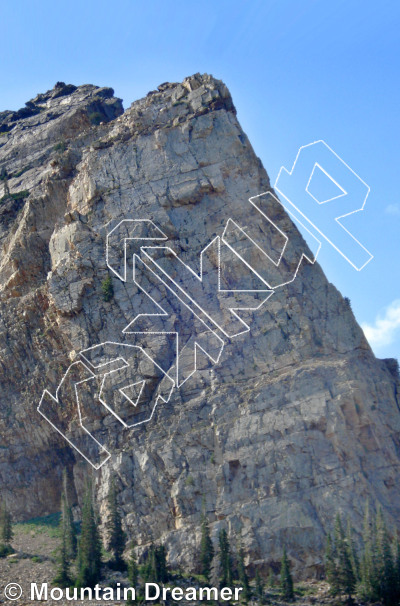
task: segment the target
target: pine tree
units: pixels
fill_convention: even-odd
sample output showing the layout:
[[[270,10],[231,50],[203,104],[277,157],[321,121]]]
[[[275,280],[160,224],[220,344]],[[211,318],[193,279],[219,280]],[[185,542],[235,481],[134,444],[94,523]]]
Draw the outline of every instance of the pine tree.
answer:
[[[0,539],[4,545],[9,546],[13,538],[12,519],[12,515],[8,510],[4,501],[0,505]]]
[[[359,596],[366,601],[377,601],[379,594],[379,582],[377,570],[376,528],[371,521],[369,509],[369,502],[367,501],[365,510],[363,526],[363,553],[361,558]]]
[[[145,582],[153,582],[164,583],[168,581],[167,556],[165,545],[154,546],[153,543],[150,547],[144,566],[142,568],[142,577]]]
[[[62,537],[62,542],[59,559],[59,565],[56,576],[53,581],[53,584],[61,588],[65,588],[71,586],[73,582],[70,573],[70,563],[65,532],[63,532]]]
[[[326,543],[325,556],[325,573],[326,579],[330,587],[330,593],[333,595],[337,595],[340,589],[339,585],[338,572],[336,561],[336,551],[334,548],[330,534],[328,534]]]
[[[56,576],[53,582],[56,585],[63,588],[69,587],[72,583],[70,568],[71,562],[75,559],[77,551],[77,545],[76,532],[71,509],[68,505],[67,496],[68,491],[66,471],[65,470],[63,480],[64,490],[61,496],[61,517],[60,521],[61,543],[61,547],[59,557],[59,565]]]
[[[243,600],[246,604],[251,597],[251,593],[248,575],[247,574],[244,561],[244,551],[242,546],[240,546],[238,552],[238,575],[240,583],[243,588],[243,592],[242,594]]]
[[[156,571],[155,562],[155,548],[153,544],[151,544],[143,565],[141,569],[141,575],[145,583],[150,582],[155,582]]]
[[[284,548],[283,553],[281,565],[280,578],[280,586],[281,594],[283,599],[289,601],[293,601],[294,599],[293,580],[290,572],[289,561],[287,557],[286,548]]]
[[[61,512],[62,532],[65,536],[67,555],[71,563],[76,558],[77,554],[77,535],[76,528],[73,517],[72,508],[70,504],[70,490],[67,469],[64,469],[63,476],[63,492],[61,500]]]
[[[395,579],[395,601],[400,604],[400,544],[396,528],[393,541],[393,556]]]
[[[259,570],[257,568],[255,578],[255,583],[256,595],[258,600],[260,604],[264,604],[264,588],[262,580],[260,574]]]
[[[377,568],[379,583],[379,597],[385,605],[390,605],[395,604],[396,590],[396,581],[395,570],[389,537],[385,523],[383,519],[382,510],[378,506],[376,517],[376,532],[377,554]]]
[[[116,490],[114,480],[112,480],[108,495],[108,506],[109,510],[106,525],[107,536],[106,549],[111,552],[112,556],[111,564],[113,568],[120,569],[124,567],[123,554],[126,542],[126,537],[122,527],[122,522],[118,507],[117,493]]]
[[[275,576],[273,571],[272,568],[269,568],[268,578],[267,583],[268,587],[273,588],[275,585]]]
[[[79,587],[93,587],[100,580],[101,574],[101,546],[98,528],[97,516],[94,508],[91,485],[89,484],[85,498],[82,516],[81,536],[79,542],[78,565],[78,576],[76,584]]]
[[[137,589],[138,587],[139,572],[136,555],[136,549],[135,551],[136,546],[134,542],[132,542],[130,548],[130,554],[128,562],[127,570],[128,574],[128,579],[131,587]],[[127,603],[128,605],[132,605],[134,603],[131,597],[129,597]]]
[[[211,568],[214,555],[214,549],[210,534],[208,520],[206,516],[205,512],[203,512],[201,527],[201,537],[199,561],[201,573],[205,578],[208,583],[210,580]]]
[[[155,548],[154,552],[155,568],[155,577],[157,582],[164,583],[168,582],[167,559],[167,554],[165,546],[162,544]]]
[[[219,542],[219,553],[220,575],[220,581],[221,587],[225,586],[229,586],[232,580],[232,565],[230,551],[230,546],[228,537],[226,529],[221,529],[218,536]]]
[[[75,524],[74,524],[72,511],[68,504],[66,494],[63,492],[61,499],[61,517],[60,524],[61,534],[64,542],[67,557],[70,562],[76,558],[77,552],[77,538]]]
[[[111,276],[107,274],[107,277],[103,280],[101,285],[103,297],[104,302],[108,302],[113,298],[114,294],[114,288]]]
[[[345,537],[341,520],[339,513],[336,518],[335,527],[335,547],[337,562],[337,566],[338,586],[341,592],[348,596],[348,601],[351,602],[351,597],[354,592],[356,580],[352,566],[348,545]]]
[[[347,521],[346,536],[346,541],[353,571],[356,583],[360,581],[360,564],[358,555],[356,547],[354,542],[353,535],[353,529],[350,522],[349,517]]]
[[[136,546],[135,542],[132,542],[130,548],[130,554],[127,567],[128,571],[128,578],[130,583],[133,588],[138,584],[139,573],[136,555]]]

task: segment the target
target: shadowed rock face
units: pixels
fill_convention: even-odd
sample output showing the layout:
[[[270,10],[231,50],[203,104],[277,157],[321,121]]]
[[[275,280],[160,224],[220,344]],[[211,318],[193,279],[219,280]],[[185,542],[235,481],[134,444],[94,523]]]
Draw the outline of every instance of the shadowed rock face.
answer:
[[[66,465],[73,471],[78,495],[88,474],[95,475],[102,514],[111,476],[116,477],[126,527],[144,549],[153,539],[166,541],[172,564],[192,564],[199,541],[200,519],[203,501],[215,534],[222,525],[241,540],[252,561],[265,566],[280,559],[283,542],[299,572],[319,571],[324,538],[339,510],[359,529],[365,502],[380,503],[391,525],[399,518],[399,381],[392,363],[375,359],[347,303],[318,267],[304,260],[295,281],[277,290],[257,312],[246,314],[251,330],[226,342],[217,365],[199,355],[197,372],[174,392],[167,404],[159,404],[150,422],[132,429],[125,428],[99,404],[88,426],[113,456],[96,473],[36,411],[44,388],[53,393],[71,362],[78,359],[80,350],[110,341],[145,344],[168,370],[174,365],[174,346],[162,337],[145,341],[121,332],[149,302],[133,284],[113,278],[114,297],[104,302],[101,285],[109,273],[105,258],[106,234],[124,219],[149,219],[165,233],[169,247],[197,272],[201,250],[222,233],[229,217],[244,229],[255,223],[275,256],[281,241],[247,199],[271,189],[268,177],[238,122],[232,101],[225,84],[207,75],[196,75],[179,84],[164,84],[124,111],[110,88],[57,84],[53,90],[30,101],[22,111],[0,113],[0,197],[6,194],[0,205],[0,439],[1,491],[18,518],[23,519],[59,510],[61,468]],[[299,233],[278,202],[267,196],[263,211],[287,235],[294,249],[310,254]],[[227,287],[256,285],[247,266],[222,253],[222,268]],[[71,438],[78,431],[71,402],[64,402],[63,415]],[[161,307],[169,294],[156,280],[148,287]],[[263,262],[262,254],[252,251],[254,264]],[[192,334],[182,331],[189,352]],[[238,250],[245,251],[246,242],[237,241]],[[282,263],[282,275],[291,268]]]

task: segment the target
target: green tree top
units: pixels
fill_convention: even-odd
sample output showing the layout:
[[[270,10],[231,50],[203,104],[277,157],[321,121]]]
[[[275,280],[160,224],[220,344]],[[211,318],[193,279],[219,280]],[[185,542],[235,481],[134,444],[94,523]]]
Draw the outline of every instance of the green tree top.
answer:
[[[201,536],[199,561],[201,573],[209,583],[210,580],[211,568],[214,555],[214,549],[210,534],[209,524],[205,512],[203,512],[201,526]]]
[[[2,501],[0,505],[0,540],[6,545],[10,545],[13,538],[12,518],[11,514],[7,508],[5,501]]]
[[[116,569],[123,567],[123,554],[126,543],[126,536],[123,530],[121,517],[118,506],[117,493],[114,480],[112,480],[110,486],[108,497],[108,514],[106,524],[107,539],[106,540],[106,549],[111,552],[113,565]]]
[[[289,562],[286,551],[286,548],[284,548],[282,558],[280,576],[280,586],[281,594],[284,599],[288,601],[293,601],[294,599],[293,581],[291,575]]]
[[[79,541],[78,566],[78,576],[76,584],[79,587],[93,587],[101,579],[101,546],[98,528],[98,521],[93,502],[92,489],[91,484],[89,484],[86,492],[82,515],[81,535]]]
[[[219,533],[218,537],[219,545],[219,553],[220,575],[220,580],[221,586],[229,586],[232,581],[232,565],[230,551],[230,545],[228,535],[226,529],[222,528]]]
[[[246,571],[244,559],[244,551],[242,545],[239,545],[238,554],[238,558],[237,562],[238,566],[238,574],[240,583],[243,588],[243,595],[242,593],[243,600],[246,604],[250,600],[251,596],[251,592],[250,588],[249,579]]]

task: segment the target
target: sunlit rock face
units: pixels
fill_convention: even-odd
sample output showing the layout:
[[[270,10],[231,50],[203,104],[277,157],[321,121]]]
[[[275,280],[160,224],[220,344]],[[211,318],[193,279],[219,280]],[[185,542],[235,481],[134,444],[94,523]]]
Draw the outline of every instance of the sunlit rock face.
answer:
[[[213,533],[226,526],[234,542],[241,540],[250,561],[266,567],[280,560],[283,543],[298,571],[306,575],[321,570],[323,543],[338,510],[359,529],[366,500],[381,505],[391,525],[399,519],[399,382],[394,365],[375,359],[345,299],[327,280],[318,264],[303,260],[294,281],[278,288],[257,311],[237,312],[251,330],[230,338],[212,322],[198,325],[192,314],[153,274],[139,274],[154,302],[132,281],[133,251],[144,257],[135,243],[128,244],[126,282],[106,266],[106,237],[122,220],[151,221],[167,238],[154,244],[168,246],[172,251],[153,251],[153,259],[176,281],[186,273],[175,270],[174,255],[199,273],[201,251],[219,236],[220,257],[216,243],[207,252],[208,280],[219,270],[225,289],[266,289],[250,267],[268,268],[268,260],[238,232],[232,251],[222,239],[229,219],[248,232],[253,231],[274,260],[278,259],[286,235],[293,250],[313,257],[295,226],[273,196],[268,177],[239,124],[227,86],[208,75],[194,75],[180,84],[165,83],[125,111],[111,89],[58,83],[54,89],[32,100],[23,111],[0,113],[0,236],[1,248],[0,271],[0,456],[1,492],[19,520],[58,511],[62,468],[68,466],[79,498],[89,474],[95,478],[101,513],[106,514],[105,498],[111,477],[116,479],[126,528],[143,550],[154,540],[167,543],[171,565],[194,566],[203,507],[208,515]],[[182,352],[182,386],[173,389],[168,402],[159,401],[148,422],[126,428],[111,411],[114,404],[126,420],[127,407],[110,392],[111,410],[100,403],[95,379],[83,410],[86,426],[111,456],[97,471],[36,411],[45,388],[53,395],[71,363],[83,360],[80,352],[108,342],[140,346],[172,377],[176,377],[175,336],[135,335],[124,330],[140,313],[150,313],[151,303],[169,309],[171,332],[180,331]],[[72,441],[81,439],[73,389],[60,405],[63,428]],[[210,348],[209,335],[215,333],[224,345],[216,363],[198,350],[197,370],[189,377],[196,335]],[[224,300],[211,287],[202,302],[225,327],[234,322]],[[297,269],[295,252],[274,273],[283,279]],[[164,374],[154,375],[137,360],[137,374],[144,373],[155,393]],[[248,198],[264,193],[259,206],[275,227],[259,214]],[[111,276],[113,295],[106,302],[101,284]],[[123,265],[123,244],[114,262]]]

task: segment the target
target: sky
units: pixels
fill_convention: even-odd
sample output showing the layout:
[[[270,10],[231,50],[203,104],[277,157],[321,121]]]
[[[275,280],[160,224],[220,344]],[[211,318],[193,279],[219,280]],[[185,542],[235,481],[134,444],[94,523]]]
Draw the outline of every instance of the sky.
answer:
[[[353,310],[378,357],[400,357],[400,198],[398,194],[400,114],[400,3],[396,1],[346,0],[205,0],[201,2],[188,0],[121,0],[115,4],[98,0],[58,2],[21,0],[17,3],[0,0],[2,20],[2,52],[0,90],[0,110],[20,108],[32,97],[53,87],[57,80],[77,84],[91,83],[101,86],[112,86],[126,107],[164,81],[179,81],[196,72],[207,72],[224,81],[231,91],[241,124],[274,184],[281,167],[291,170],[299,148],[322,139],[370,189],[363,211],[347,217],[346,227],[374,257],[360,272],[356,270],[331,246],[323,240],[318,259],[328,278],[351,302]],[[328,182],[319,184],[321,200]]]

